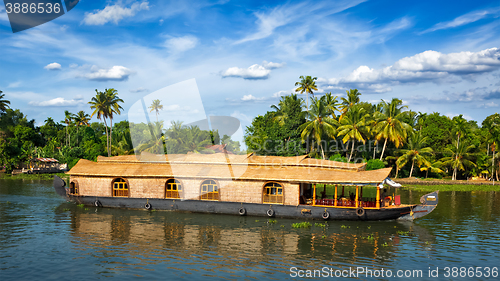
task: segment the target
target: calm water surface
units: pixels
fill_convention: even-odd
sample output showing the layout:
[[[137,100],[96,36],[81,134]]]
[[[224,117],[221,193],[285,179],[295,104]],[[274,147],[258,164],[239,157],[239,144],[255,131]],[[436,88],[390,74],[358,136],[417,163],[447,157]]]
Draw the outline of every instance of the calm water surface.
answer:
[[[55,194],[49,181],[0,180],[0,280],[48,280],[52,279],[73,280],[119,278],[123,280],[147,279],[156,280],[276,280],[291,279],[302,270],[328,270],[328,275],[362,266],[375,274],[390,270],[394,276],[373,278],[359,272],[357,279],[402,280],[499,280],[500,278],[477,276],[462,278],[445,277],[445,267],[500,267],[500,192],[441,192],[439,206],[433,213],[413,223],[405,223],[394,221],[372,222],[329,222],[324,228],[312,222],[312,228],[295,229],[290,225],[301,220],[277,219],[276,223],[269,223],[267,218],[175,213],[166,211],[117,210],[88,207],[83,208],[66,202]],[[422,193],[402,191],[403,201],[417,203]],[[397,278],[398,269],[403,274],[417,274],[420,269],[424,277]],[[429,278],[429,269],[439,269],[437,278]]]

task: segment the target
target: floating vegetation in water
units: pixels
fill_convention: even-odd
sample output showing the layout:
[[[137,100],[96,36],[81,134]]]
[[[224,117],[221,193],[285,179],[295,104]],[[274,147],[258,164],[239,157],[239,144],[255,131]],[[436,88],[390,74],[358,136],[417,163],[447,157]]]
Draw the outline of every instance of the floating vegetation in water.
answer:
[[[303,222],[299,223],[293,223],[292,226],[294,228],[310,228],[312,226],[311,223],[307,222]]]
[[[366,237],[364,237],[364,239],[371,240],[375,240],[375,236],[374,238],[373,234],[371,234]]]
[[[81,208],[82,208],[86,205],[82,204],[78,204],[77,206]]]
[[[323,234],[322,239],[324,239],[328,236],[324,235]]]
[[[276,224],[277,222],[277,220],[269,219],[268,222],[268,224]]]
[[[366,227],[369,229],[371,229],[371,226]]]
[[[341,228],[347,229],[345,228],[350,228],[350,226],[341,225]]]
[[[319,227],[326,228],[327,225],[324,223],[315,223],[315,227]]]
[[[381,245],[384,247],[388,247],[390,245],[386,242],[385,242]]]
[[[409,235],[409,231],[398,231],[396,232],[400,235],[404,235],[407,236]]]
[[[88,208],[84,208],[85,211],[86,209],[86,211],[90,209]]]
[[[286,226],[284,225],[280,225],[280,227],[284,228]]]
[[[255,220],[255,222],[259,222],[261,220]]]
[[[70,211],[70,209],[69,208],[65,208],[65,209],[62,210],[64,211]]]

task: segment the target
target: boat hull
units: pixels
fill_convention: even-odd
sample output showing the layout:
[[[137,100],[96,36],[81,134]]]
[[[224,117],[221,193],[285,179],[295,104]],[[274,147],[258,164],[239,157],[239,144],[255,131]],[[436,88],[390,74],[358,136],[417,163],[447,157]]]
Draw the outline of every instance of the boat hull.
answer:
[[[379,220],[392,220],[402,218],[406,220],[413,220],[414,216],[408,216],[412,211],[420,205],[407,205],[399,207],[395,207],[376,209],[362,209],[362,211],[355,208],[335,207],[327,207],[304,205],[293,206],[285,205],[232,202],[193,200],[167,199],[132,198],[124,197],[102,197],[69,195],[66,189],[64,181],[57,177],[54,180],[54,187],[57,193],[67,200],[73,202],[90,206],[112,208],[144,209],[149,210],[163,210],[184,212],[241,215],[301,219],[332,220],[364,220],[368,221]]]

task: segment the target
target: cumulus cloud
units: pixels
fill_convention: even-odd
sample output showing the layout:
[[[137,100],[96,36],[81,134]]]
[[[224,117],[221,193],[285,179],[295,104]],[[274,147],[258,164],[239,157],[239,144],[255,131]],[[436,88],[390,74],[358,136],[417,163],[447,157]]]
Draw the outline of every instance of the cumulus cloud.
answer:
[[[476,11],[470,12],[454,19],[450,21],[444,22],[439,23],[428,29],[420,33],[421,34],[446,29],[453,28],[469,24],[480,20],[485,18],[492,17],[496,17],[500,16],[500,8],[495,8],[495,9]]]
[[[367,66],[360,66],[347,76],[342,78],[333,78],[326,81],[321,80],[330,85],[365,88],[371,89],[375,92],[383,92],[391,90],[390,85],[396,85],[402,83],[431,82],[440,82],[448,80],[455,80],[467,77],[471,75],[484,73],[494,71],[500,68],[500,48],[492,48],[477,52],[465,52],[445,54],[435,51],[428,51],[409,57],[401,59],[392,65],[381,69],[374,69]]]
[[[285,63],[276,63],[264,61],[261,65],[257,64],[251,65],[250,67],[246,68],[232,67],[220,73],[222,77],[236,77],[246,79],[268,79],[272,69],[279,68],[285,66]]]
[[[188,50],[193,48],[198,44],[198,40],[196,37],[189,35],[181,37],[173,37],[166,40],[165,44],[166,48],[168,48],[170,52],[175,53],[180,53]]]
[[[255,101],[264,100],[267,99],[263,97],[259,98],[256,97],[250,94],[249,95],[245,95],[240,99],[243,101]]]
[[[138,88],[129,90],[130,92],[134,93],[147,92],[148,90],[148,89],[141,87]]]
[[[51,70],[59,70],[61,69],[61,65],[59,63],[53,62],[55,63],[51,63],[45,66],[44,69]]]
[[[64,98],[60,97],[45,101],[38,102],[36,101],[30,101],[29,104],[31,105],[43,107],[52,107],[71,106],[76,106],[84,103],[83,97],[76,97],[73,99],[68,100]]]
[[[105,81],[112,80],[119,81],[123,81],[128,79],[128,78],[133,72],[129,69],[123,66],[114,66],[110,68],[99,68],[96,66],[92,66],[90,70],[92,72],[81,75],[83,77],[90,80]]]
[[[145,1],[141,3],[136,2],[131,5],[130,8],[122,7],[120,2],[114,5],[110,5],[106,6],[103,10],[98,10],[93,13],[85,13],[85,17],[83,21],[86,25],[103,25],[109,22],[113,22],[116,24],[124,18],[129,17],[135,16],[136,13],[142,10],[149,10],[149,3]]]

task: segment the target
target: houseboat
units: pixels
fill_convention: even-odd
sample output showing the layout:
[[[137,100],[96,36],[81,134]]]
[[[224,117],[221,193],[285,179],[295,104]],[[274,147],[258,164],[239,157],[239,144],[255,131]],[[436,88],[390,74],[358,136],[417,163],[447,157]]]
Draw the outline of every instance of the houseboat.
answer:
[[[412,220],[428,214],[434,210],[438,203],[438,191],[427,194],[420,199],[421,204],[402,204],[399,195],[389,194],[384,190],[390,182],[388,178],[391,168],[367,171],[365,163],[354,164],[309,158],[307,155],[294,157],[260,156],[252,154],[238,155],[224,153],[204,154],[190,153],[188,154],[160,155],[148,154],[108,157],[98,157],[96,162],[82,159],[67,173],[71,176],[68,183],[56,176],[54,180],[54,187],[57,193],[69,201],[99,207],[124,208],[241,215],[330,220],[388,220],[393,219]],[[345,189],[352,190],[349,195],[344,193]]]

